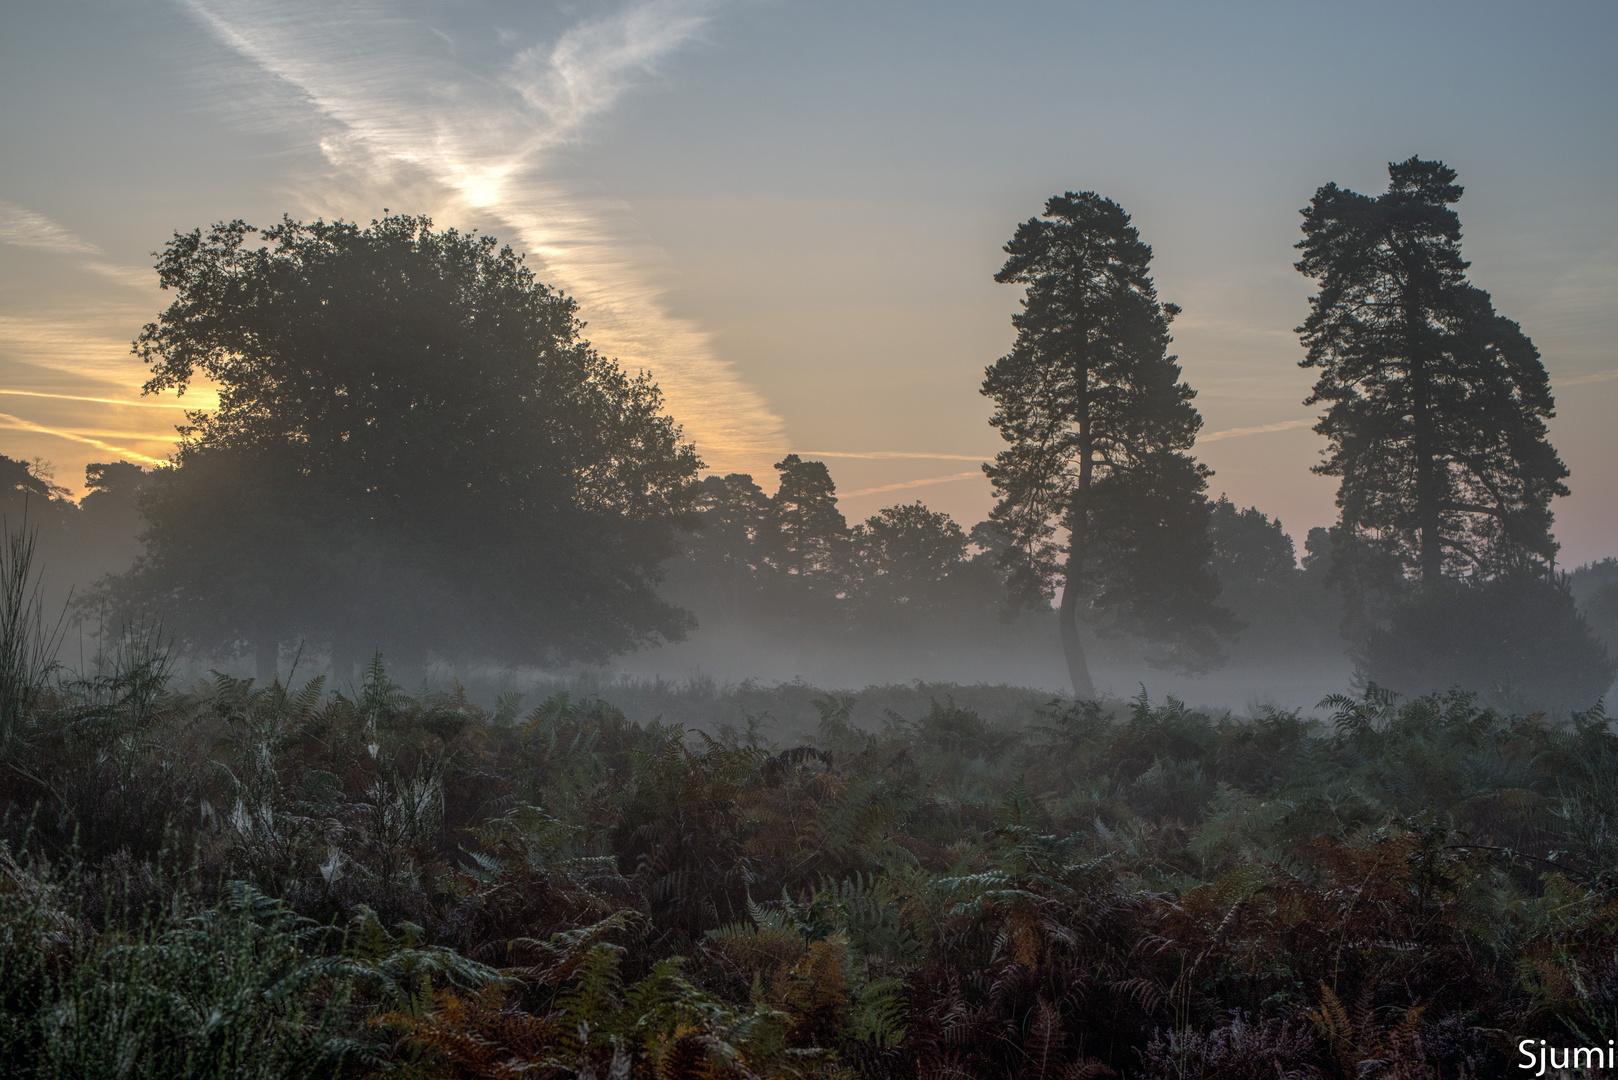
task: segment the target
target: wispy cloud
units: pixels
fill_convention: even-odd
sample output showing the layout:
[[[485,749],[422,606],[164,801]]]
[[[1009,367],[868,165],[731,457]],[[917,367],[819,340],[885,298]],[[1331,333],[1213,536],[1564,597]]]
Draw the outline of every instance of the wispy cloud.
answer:
[[[17,204],[0,199],[0,242],[65,255],[93,257],[80,260],[80,265],[87,270],[125,285],[148,289],[156,284],[151,271],[106,262],[101,248],[47,217]]]
[[[100,248],[78,237],[49,218],[7,201],[0,201],[0,240],[14,245],[64,253],[84,255],[100,255]]]
[[[50,315],[0,315],[0,354],[9,360],[19,361],[57,370],[76,379],[96,379],[118,384],[127,384],[132,374],[138,374],[139,367],[130,357],[130,339],[128,334],[103,325],[97,314],[78,320]]]
[[[1209,442],[1232,438],[1294,429],[1313,426],[1319,421],[1315,418],[1306,418],[1256,426],[1227,429],[1198,436],[1198,442]]]
[[[359,218],[385,205],[429,211],[458,220],[483,217],[501,225],[540,266],[544,277],[578,299],[594,345],[630,368],[649,368],[711,469],[763,472],[784,446],[780,418],[716,354],[707,331],[671,313],[652,269],[668,262],[665,254],[635,236],[627,207],[578,190],[555,175],[560,152],[591,134],[627,91],[656,77],[662,60],[697,38],[717,7],[711,0],[644,0],[549,33],[533,31],[495,49],[486,37],[460,42],[452,30],[366,4],[333,5],[322,0],[283,0],[271,6],[251,0],[178,0],[234,51],[294,87],[327,123],[319,146],[339,177],[328,201],[340,211]],[[457,20],[476,19],[476,4],[458,7]]]
[[[939,477],[924,478],[871,487],[843,493],[840,497],[849,498],[960,481],[972,478],[983,478],[982,470],[971,470]]]

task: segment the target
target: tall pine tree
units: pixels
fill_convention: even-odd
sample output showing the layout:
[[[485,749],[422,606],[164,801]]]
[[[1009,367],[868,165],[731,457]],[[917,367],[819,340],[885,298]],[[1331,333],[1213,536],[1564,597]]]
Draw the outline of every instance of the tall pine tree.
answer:
[[[1328,439],[1327,458],[1314,471],[1340,478],[1341,537],[1345,543],[1377,549],[1402,561],[1409,573],[1430,584],[1445,576],[1488,578],[1529,566],[1548,566],[1555,557],[1550,500],[1568,492],[1562,481],[1569,474],[1546,438],[1546,419],[1554,414],[1549,381],[1536,349],[1516,323],[1495,313],[1489,295],[1467,281],[1458,215],[1450,207],[1463,195],[1454,171],[1441,163],[1414,158],[1389,166],[1390,188],[1375,199],[1327,183],[1305,209],[1299,269],[1321,286],[1300,334],[1308,352],[1301,365],[1321,372],[1307,404],[1326,406],[1316,431]]]
[[[992,517],[1015,543],[1005,554],[1014,588],[1023,600],[1048,597],[1060,585],[1059,621],[1064,652],[1075,695],[1089,698],[1095,691],[1079,636],[1079,621],[1140,635],[1162,647],[1155,660],[1191,667],[1207,664],[1217,653],[1214,631],[1230,626],[1230,615],[1214,603],[1219,587],[1209,571],[1208,502],[1203,494],[1210,471],[1188,454],[1202,422],[1175,358],[1167,354],[1169,323],[1179,309],[1160,302],[1148,272],[1151,252],[1119,205],[1092,192],[1051,197],[1042,215],[1020,224],[995,281],[1026,286],[1023,310],[1012,317],[1018,335],[1012,351],[987,369],[982,392],[997,404],[991,422],[1010,445],[985,469],[1000,498]]]

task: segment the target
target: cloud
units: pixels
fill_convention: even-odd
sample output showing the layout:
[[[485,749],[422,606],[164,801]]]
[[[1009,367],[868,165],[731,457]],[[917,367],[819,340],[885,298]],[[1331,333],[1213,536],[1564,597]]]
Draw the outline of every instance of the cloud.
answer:
[[[653,71],[658,61],[694,37],[708,19],[711,3],[652,0],[609,18],[580,24],[565,32],[553,47],[536,45],[518,52],[511,67],[511,81],[531,106],[550,119],[555,137],[566,137],[615,104],[619,97],[641,77]]]
[[[155,291],[158,287],[157,275],[153,269],[117,265],[98,260],[90,260],[82,263],[83,268],[127,287]]]
[[[1618,379],[1618,367],[1574,377],[1553,379],[1553,387],[1559,388],[1566,386],[1594,383]]]
[[[356,218],[403,202],[458,221],[484,218],[509,231],[547,279],[577,299],[594,346],[631,369],[650,369],[674,414],[713,470],[762,472],[784,447],[781,419],[716,353],[708,333],[691,321],[673,316],[653,270],[668,263],[666,254],[634,235],[628,207],[558,178],[563,151],[587,137],[627,91],[653,78],[665,57],[696,39],[716,8],[705,0],[647,0],[547,33],[502,34],[498,46],[464,18],[476,16],[476,3],[457,8],[463,20],[452,28],[429,18],[441,13],[429,5],[418,19],[368,4],[331,5],[323,0],[284,0],[271,6],[250,0],[179,0],[234,51],[294,88],[327,125],[318,134],[320,149],[337,174],[327,201]]]
[[[13,245],[63,253],[98,256],[101,252],[97,246],[76,236],[68,230],[46,217],[10,202],[0,201],[0,239]]]
[[[98,332],[96,322],[105,322],[106,318],[54,318],[48,315],[0,315],[0,356],[11,361],[21,361],[60,371],[79,379],[92,378],[127,385],[132,372],[138,372],[138,364],[130,358],[130,337],[109,327]],[[96,312],[95,316],[106,316],[107,312]]]
[[[97,257],[81,261],[80,265],[85,269],[125,285],[138,288],[153,288],[156,283],[151,271],[110,264],[98,257],[103,254],[100,248],[47,217],[10,202],[0,200],[0,241],[17,246],[37,249],[59,254]]]

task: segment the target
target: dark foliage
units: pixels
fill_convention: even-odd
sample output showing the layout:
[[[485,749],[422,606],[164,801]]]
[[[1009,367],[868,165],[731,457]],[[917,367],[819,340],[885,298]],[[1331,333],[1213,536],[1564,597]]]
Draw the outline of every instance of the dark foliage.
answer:
[[[239,221],[176,236],[158,260],[159,279],[178,299],[138,337],[135,351],[151,366],[147,391],[181,390],[203,375],[220,388],[219,408],[189,414],[174,468],[158,471],[144,492],[145,550],[135,568],[107,593],[124,612],[163,610],[172,628],[205,649],[228,652],[244,641],[269,649],[272,675],[275,641],[306,636],[352,659],[383,643],[404,659],[467,651],[524,662],[572,656],[599,657],[683,632],[688,618],[655,595],[660,565],[675,549],[675,529],[687,524],[698,459],[666,414],[650,376],[630,377],[582,341],[574,303],[537,282],[515,253],[486,237],[434,231],[426,219],[392,215],[368,226],[287,220],[263,233]]]
[[[1508,708],[1587,709],[1605,694],[1618,671],[1618,661],[1592,633],[1566,585],[1525,574],[1470,583],[1448,582],[1424,588],[1394,611],[1386,629],[1374,630],[1365,647],[1360,669],[1365,679],[1409,695],[1456,685],[1477,689],[1489,701]]]
[[[1305,209],[1299,271],[1321,283],[1300,334],[1309,353],[1301,365],[1321,370],[1309,403],[1327,407],[1315,430],[1329,440],[1327,460],[1314,471],[1340,478],[1338,501],[1345,538],[1384,549],[1428,583],[1448,574],[1490,576],[1554,558],[1549,501],[1567,493],[1565,468],[1546,438],[1546,419],[1554,415],[1549,380],[1536,348],[1517,324],[1495,313],[1488,295],[1467,281],[1458,215],[1449,207],[1463,195],[1454,171],[1439,162],[1414,158],[1389,166],[1389,190],[1375,199],[1327,183]]]
[[[1201,421],[1175,358],[1167,354],[1169,324],[1179,308],[1159,301],[1148,270],[1151,253],[1120,206],[1091,192],[1048,199],[1042,215],[1019,225],[996,281],[1026,286],[1013,350],[987,369],[982,392],[996,403],[991,423],[1009,444],[985,470],[1000,497],[992,517],[1012,543],[1003,552],[1015,596],[1025,603],[1044,601],[1060,586],[1062,642],[1075,694],[1094,693],[1078,633],[1079,619],[1141,635],[1160,644],[1158,661],[1177,666],[1202,667],[1217,659],[1216,631],[1229,627],[1229,614],[1214,604],[1219,586],[1207,569],[1209,507],[1203,494],[1210,471],[1188,455]],[[1055,539],[1058,528],[1067,532],[1065,545]]]

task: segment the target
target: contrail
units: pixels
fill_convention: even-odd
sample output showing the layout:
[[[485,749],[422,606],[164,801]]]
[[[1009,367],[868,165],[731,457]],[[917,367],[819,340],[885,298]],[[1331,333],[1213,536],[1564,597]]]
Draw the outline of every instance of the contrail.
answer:
[[[1318,422],[1317,418],[1293,420],[1258,426],[1228,429],[1198,436],[1197,442],[1208,442],[1250,435],[1287,430],[1314,425]]]
[[[56,429],[5,413],[0,413],[0,427],[33,432],[44,434],[93,446],[104,451],[135,459],[153,465],[163,466],[169,464],[166,460],[157,458],[91,437],[59,429]]]
[[[630,89],[655,75],[660,61],[698,36],[715,5],[704,0],[648,0],[571,26],[544,42],[528,38],[490,58],[487,38],[466,45],[469,54],[481,50],[476,66],[461,58],[455,39],[423,21],[381,14],[370,6],[287,0],[271,5],[245,0],[178,0],[230,48],[292,86],[330,123],[320,149],[344,177],[338,201],[352,207],[398,206],[399,195],[422,177],[437,189],[443,213],[484,216],[511,230],[548,280],[577,298],[593,344],[628,367],[650,369],[674,414],[713,471],[765,472],[785,444],[781,419],[716,355],[707,331],[669,313],[663,291],[646,270],[668,258],[651,245],[626,239],[626,207],[574,192],[544,170]]]
[[[795,451],[803,457],[811,459],[826,458],[836,458],[870,460],[890,460],[911,459],[934,460],[970,461],[980,462],[987,460],[983,455],[972,455],[893,451],[847,452],[815,450]]]
[[[841,494],[839,498],[850,498],[867,495],[958,481],[976,477],[981,479],[984,475],[979,469],[945,476],[906,481],[862,489]]]
[[[0,394],[95,403],[101,403],[123,407],[182,410],[205,409],[209,406],[197,403],[136,401],[99,397],[0,388]]]

